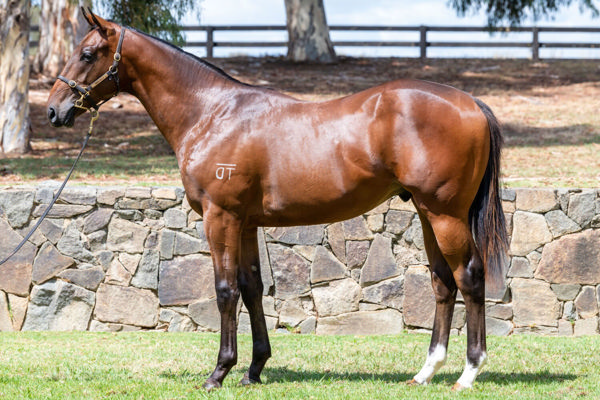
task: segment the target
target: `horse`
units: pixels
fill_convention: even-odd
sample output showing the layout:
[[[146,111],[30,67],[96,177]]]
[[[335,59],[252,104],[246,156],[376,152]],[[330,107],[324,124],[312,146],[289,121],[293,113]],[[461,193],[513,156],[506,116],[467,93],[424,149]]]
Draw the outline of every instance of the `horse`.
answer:
[[[48,118],[53,126],[72,126],[75,118],[122,91],[137,96],[175,153],[189,205],[202,216],[214,267],[216,295],[221,319],[220,345],[215,369],[202,386],[208,390],[219,388],[237,360],[236,311],[240,295],[250,315],[253,346],[251,363],[240,383],[246,385],[261,383],[261,372],[272,353],[263,311],[257,228],[305,225],[336,222],[358,216],[397,194],[403,201],[412,201],[421,221],[436,304],[432,336],[425,363],[408,383],[426,385],[445,363],[452,317],[458,289],[465,300],[467,328],[467,351],[464,371],[452,389],[471,388],[487,357],[484,301],[486,284],[496,285],[503,280],[503,262],[508,244],[500,196],[500,157],[503,138],[499,124],[488,105],[466,93],[446,85],[414,80],[396,80],[338,99],[320,102],[301,101],[272,89],[241,83],[217,67],[162,40],[102,18],[89,11],[84,13],[91,29],[76,48],[50,92],[47,104]]]

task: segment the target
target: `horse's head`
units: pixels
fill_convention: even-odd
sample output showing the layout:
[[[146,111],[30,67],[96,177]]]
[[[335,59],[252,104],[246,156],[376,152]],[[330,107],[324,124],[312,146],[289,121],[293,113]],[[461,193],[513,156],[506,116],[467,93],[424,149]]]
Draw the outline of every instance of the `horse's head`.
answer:
[[[121,46],[125,29],[114,23],[105,20],[89,12],[84,11],[84,15],[91,28],[89,32],[74,50],[72,54],[51,90],[47,103],[48,117],[53,126],[72,126],[75,118],[90,109],[97,110],[100,104],[116,95],[124,82],[118,67],[120,59]]]

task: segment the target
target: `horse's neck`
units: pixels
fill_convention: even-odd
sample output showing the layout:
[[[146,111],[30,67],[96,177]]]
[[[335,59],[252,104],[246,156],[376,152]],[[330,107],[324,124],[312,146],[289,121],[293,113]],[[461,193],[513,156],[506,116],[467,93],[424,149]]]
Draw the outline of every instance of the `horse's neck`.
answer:
[[[138,50],[128,57],[134,76],[132,80],[132,92],[141,102],[165,138],[176,153],[184,140],[186,135],[194,126],[201,125],[203,118],[210,119],[213,108],[219,103],[221,95],[226,96],[235,86],[239,84],[191,57],[155,39],[136,33],[136,46]]]

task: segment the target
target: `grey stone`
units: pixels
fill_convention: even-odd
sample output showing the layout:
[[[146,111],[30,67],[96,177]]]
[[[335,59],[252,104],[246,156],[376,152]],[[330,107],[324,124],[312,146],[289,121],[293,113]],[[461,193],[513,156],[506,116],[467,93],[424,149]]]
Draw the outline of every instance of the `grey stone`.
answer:
[[[100,230],[105,228],[108,224],[110,220],[113,213],[113,209],[103,208],[99,208],[86,217],[83,222],[83,233],[86,234]]]
[[[131,281],[131,285],[139,288],[148,289],[158,289],[158,281],[159,265],[160,259],[158,250],[154,249],[145,249],[136,272]]]
[[[179,209],[169,209],[164,212],[164,217],[163,215],[165,226],[168,228],[180,229],[187,226],[187,214]]]
[[[508,271],[508,277],[533,278],[533,272],[530,266],[530,264],[527,258],[521,257],[512,257],[510,268]]]
[[[0,268],[0,290],[20,296],[28,296],[32,279],[32,266],[37,249],[33,244],[26,242],[23,247],[3,264]],[[0,258],[3,259],[11,253],[21,241],[22,237],[12,230],[12,229],[5,220],[0,218],[0,232],[2,232],[2,240],[0,240]]]
[[[172,260],[162,261],[159,267],[159,275],[158,292],[161,306],[180,305],[186,305],[198,300],[216,296],[214,285],[215,283],[214,272],[211,258],[203,255],[194,255],[185,257],[178,257]]]
[[[410,227],[406,230],[403,236],[404,239],[407,243],[412,244],[417,248],[421,250],[425,249],[424,244],[424,240],[421,223],[419,217],[414,217]]]
[[[0,193],[0,208],[7,219],[9,224],[14,228],[18,228],[24,226],[29,220],[30,214],[33,207],[34,193],[32,190],[2,190]]]
[[[346,276],[346,267],[338,260],[323,246],[317,246],[315,256],[311,268],[311,282],[316,283],[338,279],[340,279]]]
[[[363,290],[363,301],[371,303],[380,304],[401,311],[404,298],[404,276],[400,276],[395,278],[384,281],[365,288]]]
[[[600,230],[587,230],[582,232],[564,236],[550,243],[544,247],[541,260],[535,273],[535,277],[551,283],[563,283],[570,284],[575,283],[591,285],[596,285],[600,283],[600,249]]]
[[[80,330],[87,330],[95,301],[95,295],[93,292],[72,284],[58,280],[54,280],[43,283],[43,285],[35,286],[31,293],[31,300],[28,308],[23,330],[34,330],[38,331],[43,330],[63,331]]]
[[[69,269],[65,270],[58,274],[58,277],[62,279],[75,285],[80,286],[92,291],[96,291],[102,281],[103,281],[105,274],[101,266],[95,266],[88,269],[83,270],[79,269]]]
[[[116,210],[115,212],[118,217],[118,218],[130,221],[143,221],[144,217],[144,215],[141,211],[137,210],[133,210],[128,209],[124,210]]]
[[[454,308],[452,320],[451,325],[451,329],[461,329],[465,326],[466,322],[466,309],[465,305],[461,303],[457,303]]]
[[[151,188],[143,187],[127,187],[125,190],[125,197],[135,199],[147,199],[152,197],[151,193],[152,189]]]
[[[56,245],[60,239],[62,235],[63,227],[63,220],[56,220],[46,219],[39,225],[39,230],[52,244]]]
[[[396,310],[386,309],[387,310],[369,311],[360,311],[331,317],[319,318],[316,329],[316,334],[321,335],[374,335],[397,334],[402,333],[404,328],[402,320],[402,314]]]
[[[486,304],[486,316],[497,319],[505,320],[509,320],[513,318],[513,308],[512,304],[506,304],[499,303],[495,304]]]
[[[312,225],[310,226],[302,226],[268,229],[267,232],[273,239],[282,243],[294,245],[315,245],[323,243],[324,231],[324,225]]]
[[[512,202],[516,200],[516,193],[515,189],[511,189],[503,188],[501,190],[501,199],[504,201],[510,201]]]
[[[343,224],[339,222],[329,225],[326,230],[327,232],[327,241],[331,249],[334,254],[342,263],[346,264],[347,261],[346,256],[346,244],[344,236]]]
[[[275,289],[275,297],[281,299],[287,299],[302,296],[310,291],[310,265],[305,259],[286,247],[275,243],[267,243],[269,256],[272,266]]]
[[[54,196],[54,189],[51,187],[44,187],[46,186],[37,188],[34,201],[37,203],[42,203],[46,204],[50,203]],[[56,185],[57,189],[60,185],[57,181]]]
[[[312,316],[310,317],[309,317],[305,320],[299,325],[299,329],[301,334],[312,334],[316,333],[316,325],[317,321],[316,317]]]
[[[97,231],[87,235],[88,242],[90,251],[95,252],[100,251],[105,249],[105,246],[107,234],[106,231]]]
[[[8,300],[6,295],[7,294],[0,290],[0,332],[9,332],[14,330],[13,327],[12,320],[10,315],[9,306]]]
[[[168,328],[168,332],[193,332],[196,328],[194,324],[190,318],[186,316],[176,313],[172,319],[170,323]]]
[[[326,317],[359,310],[358,304],[361,292],[360,287],[353,279],[347,278],[341,280],[331,281],[328,286],[313,287],[312,292],[315,306],[320,317]]]
[[[163,230],[160,235],[160,239],[159,243],[161,259],[172,259],[173,257],[175,237],[176,232],[168,230]]]
[[[563,320],[562,319],[558,321],[558,336],[572,336],[574,332],[574,325],[571,321]]]
[[[157,188],[153,188],[151,193],[152,197],[160,199],[174,200],[178,200],[177,193],[178,192],[176,192],[178,188],[172,187],[161,187]]]
[[[144,242],[149,232],[148,228],[132,222],[118,218],[113,218],[110,223],[108,228],[107,245],[107,249],[113,251],[121,251],[131,253],[142,253],[144,248]]]
[[[96,187],[80,187],[66,188],[61,194],[58,200],[69,204],[88,205],[96,205]]]
[[[369,240],[373,239],[373,233],[369,229],[363,216],[359,216],[349,220],[343,221],[342,224],[344,232],[344,236],[346,240]]]
[[[513,328],[513,324],[509,321],[486,317],[486,334],[490,335],[501,336],[508,336],[512,332]]]
[[[532,279],[514,278],[511,284],[513,298],[514,316],[514,322],[515,326],[520,327],[535,325],[539,325],[557,327],[557,321],[560,317],[560,305],[554,293],[550,288],[550,284]]]
[[[369,241],[346,241],[346,249],[347,265],[348,269],[361,268],[366,260],[369,251],[370,243]]]
[[[405,273],[403,310],[405,323],[410,326],[432,329],[433,325],[435,310],[435,298],[432,290],[430,273],[427,267],[411,267]]]
[[[403,201],[399,196],[395,196],[391,199],[389,208],[395,210],[409,211],[415,213],[416,213],[416,210],[412,201]]]
[[[114,253],[112,251],[106,250],[101,250],[96,253],[96,257],[98,262],[102,267],[105,272],[109,267],[114,257]]]
[[[521,188],[519,189],[515,189],[516,195],[516,209],[519,210],[540,213],[544,213],[559,207],[558,202],[554,189],[541,189],[537,188],[533,189],[527,188]]]
[[[174,242],[173,255],[177,256],[180,255],[196,254],[200,252],[209,253],[210,251],[208,248],[208,243],[206,242],[181,232],[176,232]]]
[[[279,325],[282,326],[294,328],[307,318],[307,314],[302,306],[302,302],[298,298],[287,300],[282,302],[279,312]]]
[[[554,210],[545,214],[546,221],[554,238],[562,236],[566,234],[577,232],[581,229],[577,223],[572,220],[561,210]]]
[[[274,283],[272,275],[272,271],[266,242],[264,233],[263,228],[258,228],[257,235],[259,254],[261,274],[261,277],[263,285],[263,295],[270,293],[270,290]]]
[[[513,230],[510,248],[511,254],[516,255],[525,256],[532,251],[552,240],[552,236],[545,219],[542,215],[528,212],[516,211],[513,216]]]
[[[105,279],[105,283],[113,285],[128,286],[131,280],[132,275],[123,265],[119,259],[113,259],[106,273]]]
[[[12,322],[14,331],[20,331],[24,323],[25,318],[28,307],[29,299],[28,297],[20,297],[9,293],[7,296],[10,307],[11,317]]]
[[[123,197],[125,192],[123,188],[98,188],[97,193],[97,203],[113,206],[116,202],[118,198]]]
[[[364,287],[392,277],[398,276],[401,272],[400,267],[396,264],[391,245],[391,239],[378,234],[377,234],[374,239],[368,254],[367,259],[362,269],[360,283]]]
[[[159,304],[158,299],[154,293],[150,290],[104,284],[101,284],[97,292],[97,297],[96,306],[94,310],[94,317],[101,322],[115,323],[150,328],[156,326],[158,320]]]
[[[50,243],[46,242],[41,248],[38,253],[33,264],[32,273],[32,279],[34,283],[39,284],[44,282],[52,278],[62,271],[72,266],[75,262],[72,258],[60,254],[56,248]]]
[[[368,215],[367,218],[367,225],[369,229],[373,232],[382,232],[384,228],[384,218],[383,214],[376,214],[372,215]]]
[[[574,300],[581,288],[581,285],[577,284],[551,284],[551,288],[557,296],[558,300],[563,301],[567,301]]]
[[[596,335],[598,332],[598,317],[594,317],[587,319],[579,320],[575,321],[574,330],[574,336],[581,336]]]
[[[210,298],[197,301],[189,305],[189,316],[201,329],[215,332],[220,331],[221,326],[220,323],[220,315],[217,304],[216,298]]]
[[[87,262],[93,261],[94,257],[90,250],[86,246],[86,244],[82,235],[78,230],[75,223],[73,221],[67,228],[64,234],[58,242],[57,245],[57,249],[63,254],[70,257]]]
[[[566,320],[573,321],[577,320],[578,318],[576,309],[575,305],[573,301],[566,301],[564,304],[563,310],[563,314],[562,318]]]
[[[47,215],[50,218],[72,218],[86,213],[93,209],[94,207],[90,205],[82,205],[60,204],[55,204],[52,208]],[[48,206],[47,204],[41,204],[34,208],[32,215],[35,217],[40,217],[45,211]]]
[[[387,214],[385,219],[386,231],[390,232],[397,235],[403,234],[410,225],[414,217],[414,212],[404,211],[390,210]]]
[[[590,286],[584,286],[574,302],[577,312],[582,319],[586,319],[598,315],[598,302],[596,297],[595,288]]]
[[[587,227],[595,216],[595,207],[594,203],[596,198],[596,193],[593,191],[585,191],[581,193],[571,194],[569,201],[568,212],[568,216],[582,227]]]

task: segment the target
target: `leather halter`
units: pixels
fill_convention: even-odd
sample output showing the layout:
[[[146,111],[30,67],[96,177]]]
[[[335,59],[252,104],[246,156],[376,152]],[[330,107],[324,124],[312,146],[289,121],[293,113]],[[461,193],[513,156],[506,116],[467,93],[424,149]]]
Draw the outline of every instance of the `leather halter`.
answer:
[[[113,62],[108,71],[102,75],[85,88],[73,80],[71,80],[61,75],[57,78],[67,84],[75,93],[81,96],[79,99],[75,101],[75,107],[84,109],[96,114],[100,106],[112,98],[118,95],[120,91],[118,71],[118,66],[121,59],[121,50],[126,28],[121,26],[121,32],[116,50],[113,57]],[[91,94],[92,90],[102,83],[105,79],[112,80],[115,84],[116,90],[109,98],[98,103],[92,99]],[[84,106],[84,101],[87,101],[90,107]]]

